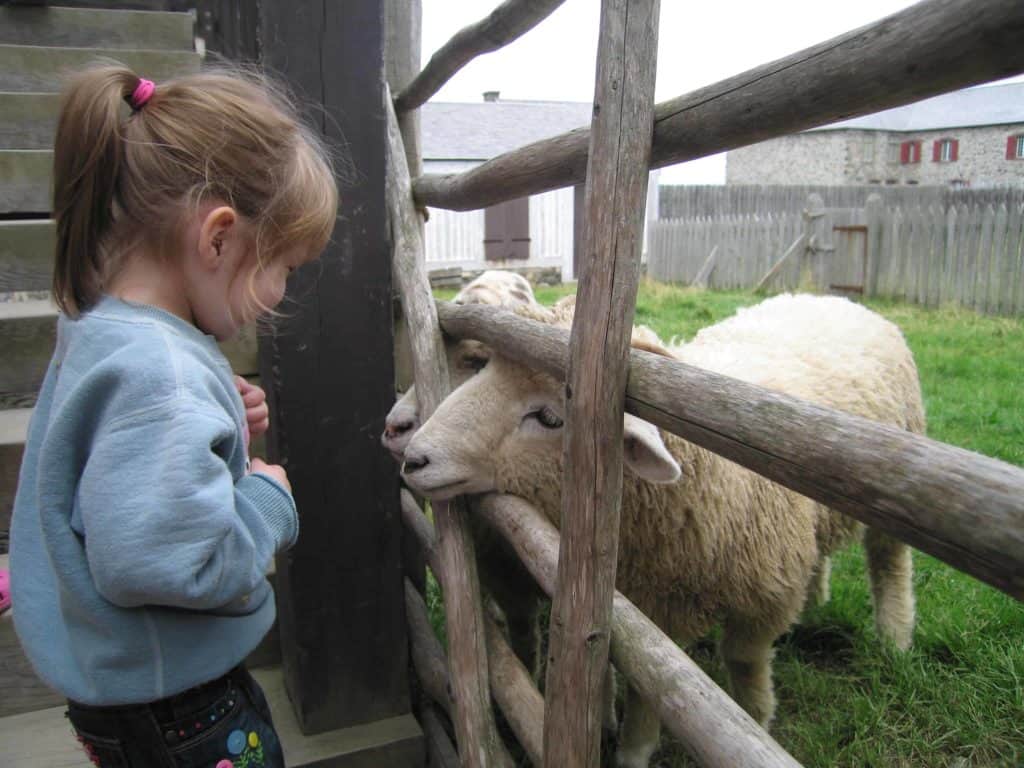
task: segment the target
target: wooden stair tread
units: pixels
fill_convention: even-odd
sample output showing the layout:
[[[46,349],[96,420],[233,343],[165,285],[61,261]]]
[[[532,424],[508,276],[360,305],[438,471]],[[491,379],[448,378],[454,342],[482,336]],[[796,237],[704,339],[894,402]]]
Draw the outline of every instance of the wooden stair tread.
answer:
[[[53,143],[59,106],[59,95],[54,93],[18,92],[0,92],[0,149],[50,149]]]
[[[47,6],[0,6],[0,44],[30,45],[45,42],[47,46],[145,49],[166,50],[193,50],[193,21],[189,13],[141,11],[114,9],[89,9]]]
[[[60,92],[65,73],[79,70],[100,58],[108,58],[121,62],[139,74],[159,83],[175,76],[199,71],[201,59],[200,54],[189,51],[155,51],[151,50],[56,47],[0,44],[0,91]]]
[[[312,766],[327,768],[332,766],[361,765],[398,766],[409,765],[422,750],[420,728],[411,714],[311,736],[301,735],[288,701],[280,668],[270,667],[253,673],[267,695],[289,767]],[[0,737],[5,763],[18,768],[88,768],[90,763],[72,735],[64,715],[65,706],[61,705],[0,719]],[[381,757],[374,762],[368,761],[375,753]]]

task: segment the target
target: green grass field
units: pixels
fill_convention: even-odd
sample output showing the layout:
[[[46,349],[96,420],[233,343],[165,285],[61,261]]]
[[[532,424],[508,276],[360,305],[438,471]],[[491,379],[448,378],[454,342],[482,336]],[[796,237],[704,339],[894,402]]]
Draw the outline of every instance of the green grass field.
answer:
[[[854,546],[833,560],[832,601],[809,611],[802,622],[778,642],[774,671],[779,707],[772,735],[804,766],[892,768],[966,768],[970,766],[1024,767],[1024,605],[924,554],[915,552],[915,583],[918,622],[913,649],[903,654],[884,648],[875,637],[862,549]],[[902,328],[918,364],[931,437],[1024,467],[1024,319],[993,318],[954,308],[933,309],[871,300],[866,303]],[[663,338],[686,340],[702,327],[726,318],[738,308],[760,300],[749,293],[709,293],[644,282],[639,292],[635,321],[649,325]],[[726,682],[711,638],[690,649],[693,657],[721,686]],[[651,765],[677,767],[690,765],[682,748],[667,737]],[[537,288],[537,299],[547,305],[576,287]],[[439,599],[433,609],[440,622]]]

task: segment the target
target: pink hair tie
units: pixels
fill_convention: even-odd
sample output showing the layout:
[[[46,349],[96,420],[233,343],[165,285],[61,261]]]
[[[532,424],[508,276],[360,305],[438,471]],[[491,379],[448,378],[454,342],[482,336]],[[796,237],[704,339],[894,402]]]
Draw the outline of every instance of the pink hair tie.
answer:
[[[155,84],[148,79],[140,78],[138,83],[131,95],[129,102],[133,110],[140,110],[150,99],[155,91]]]

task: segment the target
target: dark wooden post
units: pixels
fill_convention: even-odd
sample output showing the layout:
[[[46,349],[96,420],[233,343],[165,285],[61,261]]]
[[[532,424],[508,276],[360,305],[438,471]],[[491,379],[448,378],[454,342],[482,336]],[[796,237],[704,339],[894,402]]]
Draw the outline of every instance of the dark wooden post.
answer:
[[[352,166],[351,183],[341,184],[341,215],[330,244],[319,261],[298,271],[290,282],[283,317],[260,345],[261,376],[272,403],[272,427],[268,447],[271,459],[285,464],[294,489],[302,523],[298,546],[278,559],[278,601],[285,683],[301,728],[307,735],[408,714],[407,643],[400,550],[401,529],[396,464],[378,444],[385,414],[393,401],[391,274],[384,194],[385,144],[383,57],[383,0],[351,0],[343,4],[314,0],[299,4],[276,0],[264,0],[259,6],[260,54],[264,69],[286,81],[308,108],[307,115],[334,148],[344,147]]]

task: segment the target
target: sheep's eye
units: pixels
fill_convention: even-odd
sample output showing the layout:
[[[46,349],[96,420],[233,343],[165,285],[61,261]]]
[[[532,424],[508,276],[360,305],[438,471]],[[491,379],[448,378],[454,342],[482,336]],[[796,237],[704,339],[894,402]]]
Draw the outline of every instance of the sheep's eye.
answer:
[[[548,407],[543,407],[528,414],[528,417],[533,417],[544,427],[550,429],[556,429],[562,427],[564,423],[563,420]]]
[[[468,355],[463,357],[460,364],[462,368],[471,370],[478,372],[484,368],[489,363],[489,357],[478,355]]]

